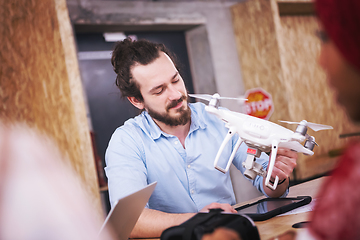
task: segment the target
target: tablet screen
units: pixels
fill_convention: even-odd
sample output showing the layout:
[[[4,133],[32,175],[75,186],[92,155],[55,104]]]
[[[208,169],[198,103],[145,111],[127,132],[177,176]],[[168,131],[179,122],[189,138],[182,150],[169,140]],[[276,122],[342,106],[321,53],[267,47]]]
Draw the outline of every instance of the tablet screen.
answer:
[[[236,208],[239,214],[246,215],[253,219],[255,221],[259,221],[266,220],[275,216],[289,211],[299,207],[307,204],[311,202],[311,196],[300,196],[293,198],[265,198],[253,203],[242,206]]]
[[[264,201],[258,202],[256,204],[252,205],[240,210],[238,210],[238,213],[243,214],[261,214],[269,212],[281,207],[294,203],[299,202],[303,199],[282,199],[280,198],[275,201],[267,199],[264,199]]]

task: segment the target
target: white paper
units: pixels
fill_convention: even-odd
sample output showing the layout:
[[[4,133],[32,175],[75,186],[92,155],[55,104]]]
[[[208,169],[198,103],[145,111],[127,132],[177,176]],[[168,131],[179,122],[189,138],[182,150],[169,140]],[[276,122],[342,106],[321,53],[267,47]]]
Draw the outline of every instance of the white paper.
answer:
[[[278,215],[279,216],[283,216],[287,215],[296,214],[307,212],[313,211],[314,210],[315,202],[316,204],[316,199],[312,199],[312,201],[310,203],[300,207],[292,210],[288,212]]]

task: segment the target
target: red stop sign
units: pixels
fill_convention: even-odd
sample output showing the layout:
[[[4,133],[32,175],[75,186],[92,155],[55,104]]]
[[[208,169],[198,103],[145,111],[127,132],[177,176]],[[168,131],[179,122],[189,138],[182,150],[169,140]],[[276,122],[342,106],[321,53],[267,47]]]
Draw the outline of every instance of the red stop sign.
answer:
[[[245,102],[246,109],[246,113],[249,115],[263,119],[264,119],[268,120],[273,112],[274,108],[272,99],[271,95],[261,88],[256,88],[246,91],[245,96],[245,98],[249,99]]]

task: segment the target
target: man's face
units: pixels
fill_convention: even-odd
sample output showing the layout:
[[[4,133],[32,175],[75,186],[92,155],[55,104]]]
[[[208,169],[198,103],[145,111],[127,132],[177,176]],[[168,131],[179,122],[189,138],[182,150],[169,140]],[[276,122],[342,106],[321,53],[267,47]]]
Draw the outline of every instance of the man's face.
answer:
[[[347,63],[332,41],[328,40],[328,41],[323,42],[319,59],[319,63],[322,68],[326,71],[328,79],[329,85],[335,89],[337,100],[340,104],[344,106],[346,110],[348,115],[353,121],[360,122],[360,73]]]
[[[164,123],[167,125],[172,126],[183,125],[189,122],[191,114],[190,109],[187,104],[187,94],[184,82],[170,58],[164,53],[160,51],[160,57],[153,62],[147,65],[135,65],[131,70],[134,78],[140,86],[140,91],[143,97],[143,102],[140,102],[135,106],[141,109],[145,109],[154,120]]]

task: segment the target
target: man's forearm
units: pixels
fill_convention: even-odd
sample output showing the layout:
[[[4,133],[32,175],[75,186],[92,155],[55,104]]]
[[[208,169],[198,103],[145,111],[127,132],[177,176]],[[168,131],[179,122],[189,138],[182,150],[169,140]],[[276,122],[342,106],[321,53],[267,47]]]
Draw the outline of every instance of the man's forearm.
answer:
[[[163,212],[151,209],[145,208],[138,220],[130,236],[132,238],[147,238],[160,237],[161,233],[166,229],[173,226],[178,225],[182,223],[190,218],[195,215],[195,213],[173,214]]]
[[[271,188],[266,187],[265,183],[265,179],[264,177],[263,183],[263,187],[266,194],[270,197],[277,198],[275,197],[280,197],[284,194],[288,187],[289,183],[289,178],[286,179],[282,184],[278,185],[276,189],[275,190],[269,189]]]

